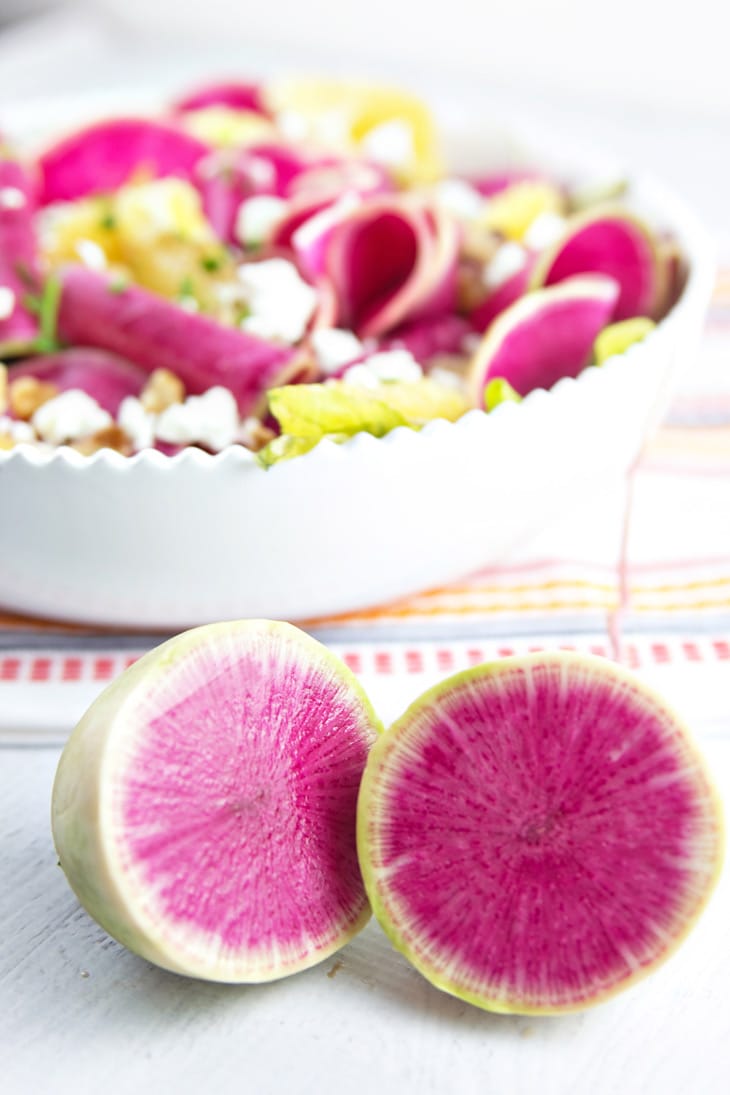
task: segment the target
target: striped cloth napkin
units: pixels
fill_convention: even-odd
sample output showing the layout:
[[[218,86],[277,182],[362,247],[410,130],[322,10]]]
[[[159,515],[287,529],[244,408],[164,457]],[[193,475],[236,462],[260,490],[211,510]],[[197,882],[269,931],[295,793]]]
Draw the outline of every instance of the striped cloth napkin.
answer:
[[[730,266],[718,278],[699,361],[686,371],[662,427],[648,444],[640,464],[630,479],[545,528],[504,566],[488,568],[456,583],[363,612],[306,621],[302,624],[344,658],[364,682],[385,721],[392,719],[423,689],[452,672],[491,657],[541,648],[569,647],[617,657],[657,682],[679,707],[704,705],[705,726],[721,718],[730,680]],[[101,687],[162,637],[63,626],[0,614],[0,741],[61,741]]]

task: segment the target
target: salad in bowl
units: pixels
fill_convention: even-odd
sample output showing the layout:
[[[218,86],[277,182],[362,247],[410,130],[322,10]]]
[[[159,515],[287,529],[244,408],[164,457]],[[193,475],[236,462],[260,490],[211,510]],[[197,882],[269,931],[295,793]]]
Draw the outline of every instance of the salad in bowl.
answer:
[[[438,124],[425,104],[406,92],[367,84],[302,79],[209,84],[168,103],[153,114],[115,114],[50,137],[30,152],[6,139],[0,155],[0,486],[5,510],[3,556],[10,560],[0,597],[7,607],[82,620],[167,627],[244,614],[304,618],[361,607],[453,577],[504,555],[578,479],[597,469],[626,470],[658,415],[682,348],[697,332],[709,287],[702,232],[673,198],[633,180],[587,184],[538,162],[447,165]],[[480,483],[489,485],[490,507],[474,493]],[[576,469],[565,475],[566,444]],[[375,529],[389,541],[373,547]]]

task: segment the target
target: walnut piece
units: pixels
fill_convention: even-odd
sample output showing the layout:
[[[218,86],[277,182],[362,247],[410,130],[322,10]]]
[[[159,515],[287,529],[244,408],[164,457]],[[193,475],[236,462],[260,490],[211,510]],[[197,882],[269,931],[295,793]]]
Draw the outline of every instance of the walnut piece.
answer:
[[[481,267],[471,263],[460,266],[457,277],[457,298],[459,311],[468,314],[476,308],[486,299],[488,292],[483,280]]]
[[[32,376],[18,378],[10,382],[8,386],[8,404],[15,417],[28,422],[41,406],[59,394],[58,388],[54,384],[38,380]]]
[[[241,430],[240,439],[242,444],[246,447],[255,452],[259,451],[276,436],[275,432],[268,427],[259,419],[253,416],[244,420]]]
[[[152,414],[159,414],[173,404],[183,403],[186,395],[184,384],[177,376],[168,370],[160,368],[154,371],[150,376],[140,396],[140,401],[145,411]]]
[[[99,430],[94,434],[72,444],[71,447],[84,455],[92,455],[103,448],[110,448],[126,456],[131,455],[133,449],[132,440],[118,425],[113,424]]]
[[[503,241],[501,236],[494,232],[486,230],[481,226],[469,223],[464,227],[461,248],[462,257],[484,266],[492,260]]]

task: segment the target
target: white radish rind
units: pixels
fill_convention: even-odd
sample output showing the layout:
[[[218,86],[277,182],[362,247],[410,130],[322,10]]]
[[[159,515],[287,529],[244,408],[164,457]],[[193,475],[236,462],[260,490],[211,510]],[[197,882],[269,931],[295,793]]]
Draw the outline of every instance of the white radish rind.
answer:
[[[398,950],[436,987],[489,1011],[525,1014],[553,1014],[580,1010],[606,999],[645,976],[673,952],[697,920],[719,876],[723,850],[721,811],[712,783],[685,727],[667,705],[633,676],[604,659],[562,652],[507,659],[460,673],[423,694],[376,744],[367,763],[358,802],[358,852],[372,911]]]
[[[270,981],[307,968],[330,956],[362,928],[370,914],[358,866],[355,837],[357,793],[367,754],[381,726],[360,685],[343,663],[309,636],[288,624],[254,620],[208,625],[179,635],[144,656],[101,694],[76,727],[61,757],[54,786],[52,808],[53,835],[62,868],[83,906],[110,934],[140,956],[173,972],[212,981],[240,983]]]

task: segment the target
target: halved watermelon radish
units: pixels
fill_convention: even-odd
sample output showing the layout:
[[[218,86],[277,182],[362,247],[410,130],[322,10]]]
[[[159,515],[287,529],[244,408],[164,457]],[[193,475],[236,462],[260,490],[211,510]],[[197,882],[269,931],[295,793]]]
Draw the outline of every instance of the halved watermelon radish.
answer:
[[[101,121],[73,133],[49,148],[40,156],[38,164],[41,178],[40,203],[45,204],[56,201],[69,201],[91,194],[112,192],[135,176],[157,178],[174,175],[191,181],[198,163],[210,152],[209,146],[188,134],[173,124],[144,118],[128,117]]]
[[[495,377],[503,377],[522,397],[535,388],[548,389],[563,377],[575,377],[590,363],[595,340],[600,330],[611,321],[620,287],[610,278],[600,275],[585,275],[568,279],[559,285],[529,293],[514,303],[493,322],[477,351],[470,370],[472,388],[478,405],[483,407],[485,386]]]
[[[266,982],[303,970],[328,957],[362,928],[370,915],[358,866],[355,835],[357,794],[367,755],[381,725],[353,673],[322,645],[289,624],[254,620],[209,625],[179,635],[145,655],[99,696],[73,732],[60,759],[53,790],[53,834],[61,866],[83,906],[111,935],[151,962],[180,974],[220,982]]]
[[[552,1014],[575,1011],[600,1002],[647,975],[676,949],[702,911],[719,876],[723,852],[722,810],[704,763],[681,720],[635,676],[602,658],[558,651],[506,659],[458,674],[424,693],[378,741],[369,755],[358,801],[358,852],[373,912],[396,947],[438,988],[486,1010],[523,1014]]]
[[[575,275],[590,273],[599,273],[612,277],[621,288],[612,319],[618,320],[641,315],[654,315],[662,294],[662,272],[659,266],[655,241],[651,232],[639,219],[623,207],[614,206],[592,209],[569,219],[563,237],[542,254],[534,268],[530,283],[533,288],[555,284]]]

